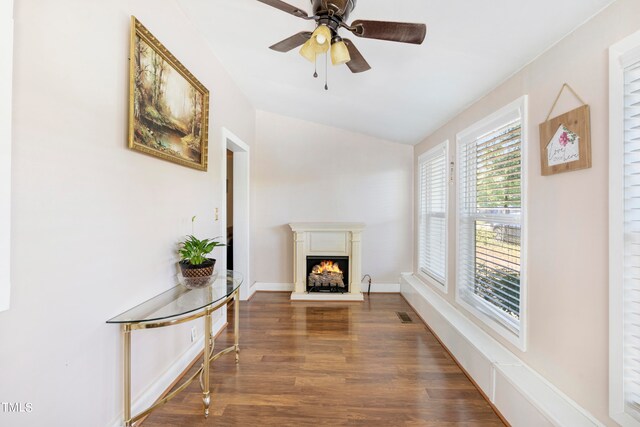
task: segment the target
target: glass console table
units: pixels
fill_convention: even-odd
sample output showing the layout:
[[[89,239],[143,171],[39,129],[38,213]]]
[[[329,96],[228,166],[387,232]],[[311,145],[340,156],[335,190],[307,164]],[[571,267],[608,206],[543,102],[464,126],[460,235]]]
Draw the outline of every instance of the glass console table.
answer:
[[[129,427],[158,407],[170,400],[189,385],[198,376],[203,394],[204,416],[208,417],[211,400],[209,379],[210,363],[227,353],[235,352],[236,364],[239,360],[239,289],[243,279],[242,274],[227,269],[225,277],[219,277],[211,284],[205,287],[192,289],[179,285],[144,302],[107,321],[108,323],[121,325],[124,354],[124,426]],[[203,362],[199,369],[182,384],[170,393],[139,414],[132,416],[131,411],[131,330],[149,329],[175,325],[196,319],[204,316],[204,341]],[[213,354],[214,346],[212,330],[212,312],[229,303],[232,299],[234,303],[234,345]]]

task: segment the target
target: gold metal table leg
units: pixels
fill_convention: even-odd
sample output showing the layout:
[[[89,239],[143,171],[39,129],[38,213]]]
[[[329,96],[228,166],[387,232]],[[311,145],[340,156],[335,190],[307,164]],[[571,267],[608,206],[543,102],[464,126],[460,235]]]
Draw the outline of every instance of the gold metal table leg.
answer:
[[[124,423],[125,427],[130,427],[131,425],[131,331],[130,324],[122,324],[123,347],[124,355]]]
[[[239,363],[239,315],[240,297],[238,288],[233,295],[226,298],[217,305],[208,308],[204,311],[204,315],[200,313],[164,322],[128,323],[122,323],[123,350],[124,356],[123,380],[124,391],[123,395],[124,411],[124,427],[132,427],[142,418],[158,407],[169,401],[177,394],[185,389],[196,377],[200,376],[203,399],[204,412],[205,418],[209,415],[211,402],[210,379],[210,364],[223,355],[235,351],[235,361]],[[203,364],[201,368],[185,382],[166,396],[136,415],[132,417],[131,396],[131,331],[138,329],[150,329],[179,324],[192,320],[199,317],[204,317],[205,325],[204,338]],[[234,345],[226,348],[214,355],[214,342],[212,328],[212,313],[221,307],[228,304],[233,297],[234,303]]]
[[[204,334],[203,372],[203,397],[204,413],[205,417],[208,417],[211,400],[210,391],[210,359],[212,339],[211,311],[207,310],[207,313],[204,318],[205,323]]]
[[[235,358],[237,364],[239,361],[239,316],[240,304],[239,289],[235,291],[234,300],[234,328],[235,350]]]

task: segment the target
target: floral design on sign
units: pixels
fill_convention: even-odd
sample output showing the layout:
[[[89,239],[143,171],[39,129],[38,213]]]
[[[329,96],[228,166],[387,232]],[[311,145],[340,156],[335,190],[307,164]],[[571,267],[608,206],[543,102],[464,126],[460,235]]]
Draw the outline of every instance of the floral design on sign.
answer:
[[[573,162],[579,160],[579,147],[580,137],[575,133],[569,130],[566,126],[561,124],[551,140],[547,146],[547,151],[548,165],[551,166]]]

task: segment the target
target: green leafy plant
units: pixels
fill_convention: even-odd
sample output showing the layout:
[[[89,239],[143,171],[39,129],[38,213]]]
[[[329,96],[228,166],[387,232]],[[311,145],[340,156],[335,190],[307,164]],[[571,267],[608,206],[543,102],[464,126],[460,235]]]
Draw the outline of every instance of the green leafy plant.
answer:
[[[178,252],[181,258],[181,260],[192,265],[199,265],[204,263],[207,259],[206,255],[212,252],[215,247],[220,246],[227,246],[224,244],[219,242],[215,239],[197,239],[194,235],[189,235],[185,240],[180,243],[180,248]]]
[[[180,242],[180,247],[178,251],[181,258],[181,262],[190,264],[195,266],[203,264],[207,261],[206,255],[212,252],[215,247],[220,246],[226,246],[226,245],[217,241],[218,238],[198,240],[193,234],[188,236],[184,241]],[[192,234],[194,232],[196,216],[191,217],[192,225]]]

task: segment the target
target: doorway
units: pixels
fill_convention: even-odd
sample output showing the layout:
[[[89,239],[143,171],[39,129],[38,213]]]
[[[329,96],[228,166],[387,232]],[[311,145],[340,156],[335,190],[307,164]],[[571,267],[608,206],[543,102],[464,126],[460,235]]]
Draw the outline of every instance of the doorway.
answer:
[[[227,254],[227,270],[234,270],[233,255],[233,175],[233,151],[227,149],[226,158],[227,171],[226,182],[226,188],[227,192],[226,197],[226,210],[227,214],[226,216],[227,244],[226,250]]]

